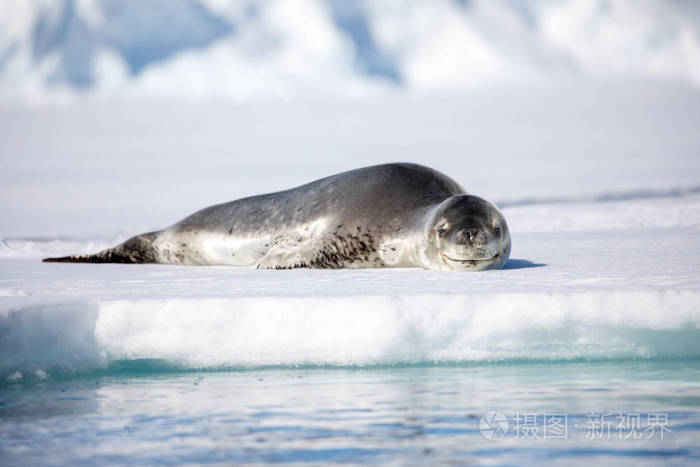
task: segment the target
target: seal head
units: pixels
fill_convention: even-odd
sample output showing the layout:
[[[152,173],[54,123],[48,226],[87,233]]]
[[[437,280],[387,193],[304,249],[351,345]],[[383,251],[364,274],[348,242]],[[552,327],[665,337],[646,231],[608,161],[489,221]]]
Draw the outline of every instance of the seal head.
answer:
[[[432,269],[456,271],[495,269],[502,267],[509,257],[511,246],[510,233],[505,219],[496,206],[481,197],[463,194],[450,197],[429,212],[423,233],[424,250],[421,258],[426,267]]]

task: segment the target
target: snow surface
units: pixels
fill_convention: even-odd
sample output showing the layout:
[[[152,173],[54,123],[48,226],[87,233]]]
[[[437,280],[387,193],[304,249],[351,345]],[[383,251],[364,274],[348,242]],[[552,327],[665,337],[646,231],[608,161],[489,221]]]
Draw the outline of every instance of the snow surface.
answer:
[[[3,370],[57,371],[66,366],[102,365],[114,360],[157,359],[189,368],[314,364],[351,365],[474,361],[510,359],[547,359],[651,357],[700,357],[698,266],[698,227],[519,234],[514,237],[513,259],[504,270],[470,274],[441,273],[419,270],[318,271],[314,270],[273,271],[218,267],[198,267],[40,264],[36,259],[2,259],[4,274],[1,291],[4,311],[0,323],[3,337]]]
[[[0,378],[32,378],[99,369],[115,361],[145,359],[185,368],[221,368],[278,365],[370,365],[532,360],[700,357],[700,196],[698,96],[695,91],[652,85],[621,87],[567,87],[419,99],[387,99],[377,102],[317,101],[301,104],[263,103],[255,106],[189,105],[166,103],[84,103],[63,107],[6,107],[2,112],[2,141],[0,275]],[[43,264],[40,257],[100,250],[141,231],[162,227],[208,204],[295,185],[340,170],[391,160],[407,160],[431,165],[453,176],[470,190],[500,203],[513,234],[513,251],[506,269],[479,273],[442,273],[413,269],[341,271],[262,271],[239,268],[125,265]]]
[[[551,86],[546,88],[490,87],[458,94],[439,93],[424,97],[392,96],[354,101],[318,98],[292,102],[266,101],[252,103],[159,101],[92,101],[50,106],[0,106],[0,237],[101,238],[118,234],[125,236],[164,227],[208,205],[256,194],[284,189],[335,173],[363,166],[394,161],[420,162],[452,176],[469,191],[502,205],[558,201],[598,201],[602,199],[681,194],[700,187],[700,93],[689,88],[651,83],[621,83]]]
[[[141,451],[147,464],[173,459],[213,458],[208,433],[220,428],[236,437],[235,459],[276,459],[344,459],[342,445],[372,440],[388,460],[428,453],[447,459],[465,456],[463,434],[480,462],[504,451],[509,458],[597,460],[690,458],[700,340],[700,3],[686,0],[565,0],[532,2],[517,0],[357,0],[6,0],[0,1],[0,388],[6,388],[10,449],[24,460],[39,438],[61,440],[59,453],[36,450],[37,459],[86,457],[86,425],[102,459],[110,446],[123,458],[124,427],[129,429],[131,459]],[[41,263],[42,257],[99,251],[138,233],[160,229],[208,205],[287,188],[341,171],[395,160],[433,166],[501,207],[513,233],[512,255],[504,270],[450,274],[417,269],[260,271],[242,268]],[[589,411],[668,412],[673,438],[636,446],[614,443],[602,451],[583,444],[495,447],[475,430],[476,414],[496,408],[570,413],[580,436]],[[266,371],[236,371],[193,378],[189,370],[262,368]],[[313,406],[344,413],[329,438],[328,416]],[[380,409],[358,419],[353,407],[366,407],[369,392]],[[183,426],[188,429],[191,449],[182,450]],[[232,412],[216,402],[223,398],[237,402]],[[148,377],[175,369],[184,376]]]

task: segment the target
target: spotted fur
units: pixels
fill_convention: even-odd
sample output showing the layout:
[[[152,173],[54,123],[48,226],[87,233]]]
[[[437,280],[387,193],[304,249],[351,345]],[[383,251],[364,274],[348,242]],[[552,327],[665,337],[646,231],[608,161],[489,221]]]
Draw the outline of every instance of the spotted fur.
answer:
[[[480,198],[469,195],[454,180],[432,169],[414,164],[396,163],[363,168],[331,176],[290,190],[242,199],[206,208],[161,231],[138,235],[117,246],[92,255],[78,255],[44,260],[51,262],[136,263],[155,263],[197,265],[215,264],[277,269],[307,268],[334,269],[342,268],[417,267],[454,270],[483,268],[503,264],[510,249],[510,239],[504,219],[494,206]],[[434,231],[436,223],[446,224],[445,216],[454,228],[466,229],[443,238]],[[465,246],[472,229],[479,229],[479,245]],[[495,221],[504,228],[505,234],[501,239],[494,236]],[[486,259],[493,254],[494,262]]]

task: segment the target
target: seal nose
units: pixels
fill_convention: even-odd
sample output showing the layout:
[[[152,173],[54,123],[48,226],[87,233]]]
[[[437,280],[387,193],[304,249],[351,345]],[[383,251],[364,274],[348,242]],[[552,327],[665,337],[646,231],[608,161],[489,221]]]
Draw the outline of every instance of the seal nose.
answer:
[[[471,245],[476,243],[481,240],[478,229],[464,229],[459,231],[456,239],[458,244]]]

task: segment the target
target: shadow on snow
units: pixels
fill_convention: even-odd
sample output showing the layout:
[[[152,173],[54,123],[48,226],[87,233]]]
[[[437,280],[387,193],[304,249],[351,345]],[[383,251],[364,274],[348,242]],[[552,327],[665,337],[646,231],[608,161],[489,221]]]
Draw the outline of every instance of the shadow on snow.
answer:
[[[509,259],[503,267],[502,269],[517,269],[530,268],[543,267],[548,265],[541,263],[537,263],[524,259]]]

